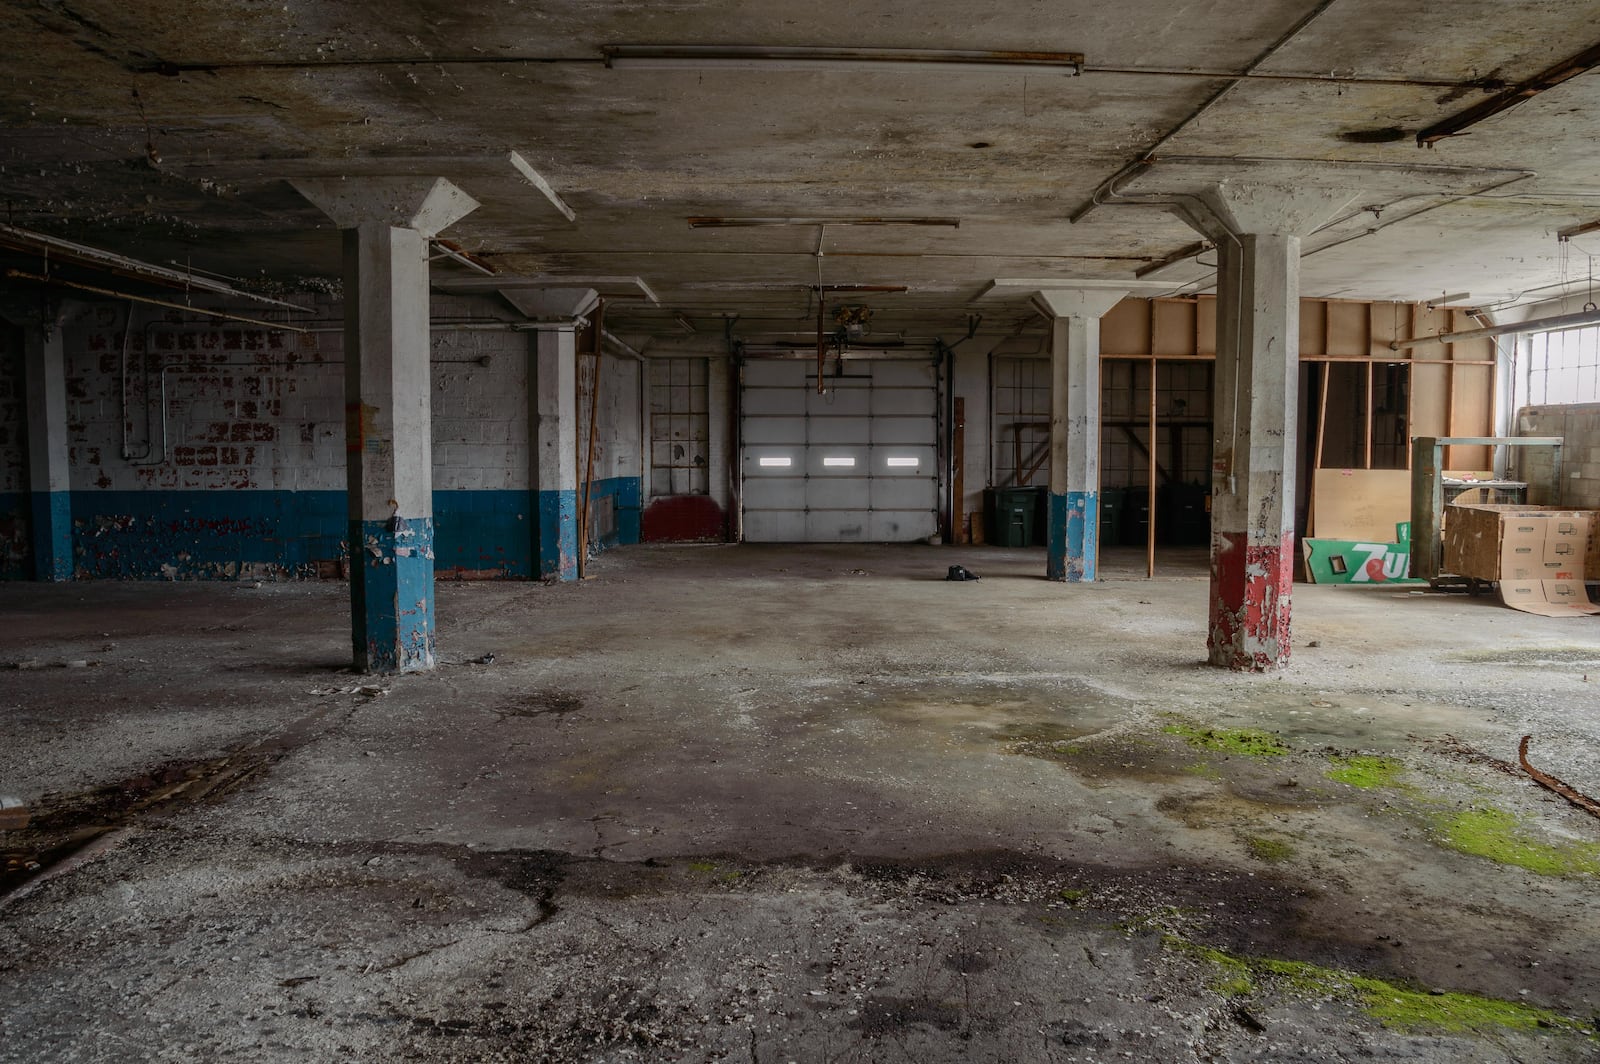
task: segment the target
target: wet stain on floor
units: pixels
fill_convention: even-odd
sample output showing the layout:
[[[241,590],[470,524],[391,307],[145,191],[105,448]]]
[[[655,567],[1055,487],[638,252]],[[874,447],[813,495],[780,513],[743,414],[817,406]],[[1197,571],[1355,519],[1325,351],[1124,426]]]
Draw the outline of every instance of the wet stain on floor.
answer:
[[[494,711],[500,718],[515,717],[535,718],[549,716],[562,716],[582,710],[585,706],[585,700],[580,696],[569,691],[554,689],[548,689],[520,695],[496,707]]]
[[[42,795],[26,828],[5,833],[0,850],[0,900],[108,834],[129,825],[144,816],[175,811],[202,802],[217,802],[246,783],[281,756],[258,752],[211,759],[173,762],[118,782],[82,792]]]

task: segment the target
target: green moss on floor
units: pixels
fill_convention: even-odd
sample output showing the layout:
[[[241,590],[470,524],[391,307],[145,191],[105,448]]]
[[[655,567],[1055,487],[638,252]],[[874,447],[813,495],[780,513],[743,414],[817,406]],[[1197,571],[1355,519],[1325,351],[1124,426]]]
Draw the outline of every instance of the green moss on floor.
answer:
[[[1249,836],[1244,839],[1253,858],[1266,863],[1280,863],[1288,860],[1294,856],[1294,847],[1287,841],[1280,839],[1256,836]]]
[[[1525,826],[1512,814],[1501,810],[1480,807],[1438,817],[1435,826],[1444,845],[1457,851],[1524,868],[1541,875],[1553,876],[1600,875],[1600,843],[1547,843],[1529,837]]]
[[[1346,757],[1338,756],[1332,757],[1333,767],[1326,772],[1326,778],[1365,790],[1386,789],[1398,786],[1398,777],[1404,770],[1404,764],[1391,758],[1358,755]]]
[[[1520,1003],[1456,992],[1437,992],[1420,990],[1374,978],[1297,961],[1240,957],[1169,934],[1163,936],[1163,946],[1213,964],[1220,973],[1211,988],[1228,997],[1241,997],[1255,992],[1266,979],[1306,994],[1352,1000],[1387,1027],[1408,1031],[1492,1033],[1497,1030],[1558,1030],[1595,1037],[1596,1031],[1580,1022],[1550,1010]]]
[[[1273,734],[1257,729],[1223,729],[1203,728],[1184,721],[1163,726],[1164,733],[1181,737],[1192,747],[1232,755],[1263,757],[1280,756],[1289,753],[1289,748]]]
[[[1245,996],[1255,991],[1256,983],[1252,967],[1247,961],[1232,956],[1222,951],[1189,942],[1176,936],[1163,936],[1163,945],[1215,965],[1220,975],[1209,983],[1211,990],[1228,997],[1238,997]]]

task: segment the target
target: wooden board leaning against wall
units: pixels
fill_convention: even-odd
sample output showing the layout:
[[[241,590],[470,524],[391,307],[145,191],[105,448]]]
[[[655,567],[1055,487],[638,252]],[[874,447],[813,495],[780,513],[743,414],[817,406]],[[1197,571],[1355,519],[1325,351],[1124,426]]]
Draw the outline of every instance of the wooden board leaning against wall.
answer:
[[[1484,339],[1392,350],[1390,342],[1475,328],[1481,325],[1463,308],[1431,308],[1420,304],[1303,298],[1300,307],[1300,409],[1296,412],[1300,435],[1298,484],[1308,486],[1329,431],[1342,432],[1358,442],[1340,453],[1353,466],[1369,468],[1409,466],[1409,437],[1433,435],[1493,436],[1497,381],[1494,340]],[[1123,300],[1101,319],[1101,360],[1133,360],[1149,362],[1151,440],[1156,432],[1155,371],[1159,361],[1215,360],[1216,311],[1214,296]],[[1445,460],[1450,469],[1486,469],[1493,460],[1485,447],[1455,447]],[[1155,557],[1156,470],[1151,468],[1146,569],[1153,574]],[[1395,434],[1391,447],[1375,447],[1375,435]],[[1385,407],[1385,397],[1405,392],[1399,408]],[[1354,373],[1354,387],[1329,389],[1336,376],[1347,384]],[[1298,491],[1302,519],[1309,491]],[[1404,387],[1395,389],[1395,375],[1404,375]]]

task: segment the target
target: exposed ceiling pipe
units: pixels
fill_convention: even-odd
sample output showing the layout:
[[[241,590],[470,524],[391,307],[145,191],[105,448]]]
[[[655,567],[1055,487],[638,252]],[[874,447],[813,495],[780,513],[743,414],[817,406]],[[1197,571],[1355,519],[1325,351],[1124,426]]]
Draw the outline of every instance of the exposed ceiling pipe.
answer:
[[[1389,348],[1396,351],[1436,343],[1451,343],[1466,340],[1480,339],[1510,334],[1560,330],[1600,324],[1600,310],[1591,309],[1575,313],[1469,330],[1389,342]]]
[[[174,286],[234,298],[245,299],[299,312],[306,309],[295,304],[238,288],[186,271],[175,270],[59,238],[5,224],[0,224],[0,245],[45,255],[47,263],[52,254],[63,260],[125,274]]]
[[[602,330],[602,339],[612,345],[616,353],[628,357],[641,363],[646,361],[645,356],[640,352],[614,334],[607,330]]]
[[[608,64],[605,56],[460,55],[384,56],[336,59],[320,58],[209,60],[179,62],[159,61],[129,64],[135,74],[175,77],[189,72],[212,73],[224,70],[302,70],[406,66],[595,66]],[[1437,78],[1398,76],[1345,75],[1318,71],[1264,72],[1253,70],[1243,75],[1234,70],[1189,67],[1092,65],[1085,62],[1080,67],[1082,74],[1215,80],[1237,79],[1366,85],[1365,84],[1493,92],[1503,87],[1503,83],[1491,78],[1478,78],[1465,81]],[[808,62],[813,69],[827,64],[814,58]],[[921,62],[916,67],[924,70],[936,64]],[[1035,67],[1047,73],[1057,72],[1049,67]],[[1000,67],[1011,70],[1016,64],[1007,62]],[[623,60],[622,65],[644,65]],[[694,66],[691,62],[667,65]],[[737,63],[725,61],[720,65],[729,66]],[[742,60],[754,66],[754,60]]]
[[[1334,4],[1338,0],[1322,0],[1311,11],[1301,18],[1285,33],[1259,54],[1240,72],[1236,74],[1221,88],[1206,99],[1202,104],[1163,135],[1137,158],[1100,184],[1088,200],[1069,216],[1069,221],[1075,224],[1083,220],[1116,185],[1146,168],[1160,150],[1174,139],[1185,129],[1219,103],[1267,61]]]
[[[439,238],[433,238],[430,242],[440,253],[436,258],[448,258],[482,275],[495,277],[499,271],[453,242]]]
[[[61,286],[119,299],[123,299],[261,327],[298,333],[307,332],[305,328],[281,322],[271,322],[240,315],[127,293],[15,269],[6,269],[4,276],[8,279],[21,280],[44,284]],[[305,308],[293,307],[298,311]]]
[[[1400,76],[1389,77],[1321,72],[1264,72],[1256,70],[1241,74],[1237,71],[1217,68],[1118,66],[1084,65],[1084,74],[1226,80],[1231,79],[1373,85],[1494,91],[1502,87],[1504,83],[1493,79],[1481,78],[1464,82],[1459,80]]]
[[[1496,95],[1418,132],[1416,138],[1417,147],[1433,147],[1441,140],[1462,134],[1470,127],[1514,107],[1591,69],[1600,65],[1600,44],[1595,44],[1578,54],[1560,62],[1525,81],[1505,89]]]

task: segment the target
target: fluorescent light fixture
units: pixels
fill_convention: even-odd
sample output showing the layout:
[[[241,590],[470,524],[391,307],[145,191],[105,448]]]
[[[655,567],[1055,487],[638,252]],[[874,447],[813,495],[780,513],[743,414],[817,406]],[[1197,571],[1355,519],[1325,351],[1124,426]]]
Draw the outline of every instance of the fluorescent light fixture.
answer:
[[[905,467],[916,468],[919,464],[919,458],[912,456],[890,456],[886,458],[886,465],[890,467],[907,468]]]
[[[607,45],[602,48],[607,66],[616,69],[691,69],[806,70],[833,69],[896,72],[929,71],[940,67],[987,73],[1036,73],[1078,76],[1083,72],[1084,54],[1071,52],[803,47],[716,45]]]
[[[786,456],[764,456],[758,459],[760,467],[790,467],[792,463],[791,457]]]
[[[856,463],[855,457],[850,456],[825,456],[822,463],[826,467],[854,467]]]

